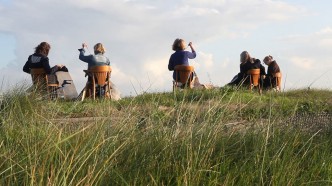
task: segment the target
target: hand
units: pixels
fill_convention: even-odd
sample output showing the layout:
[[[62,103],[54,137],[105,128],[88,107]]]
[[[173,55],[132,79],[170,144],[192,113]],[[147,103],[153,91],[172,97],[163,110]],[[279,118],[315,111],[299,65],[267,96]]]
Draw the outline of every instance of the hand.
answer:
[[[85,47],[87,48],[87,44],[86,43],[82,43],[82,48],[86,48]]]
[[[187,45],[191,47],[192,46],[192,42],[188,42],[190,43]]]
[[[55,66],[58,66],[56,67],[62,68],[64,65],[59,64]]]

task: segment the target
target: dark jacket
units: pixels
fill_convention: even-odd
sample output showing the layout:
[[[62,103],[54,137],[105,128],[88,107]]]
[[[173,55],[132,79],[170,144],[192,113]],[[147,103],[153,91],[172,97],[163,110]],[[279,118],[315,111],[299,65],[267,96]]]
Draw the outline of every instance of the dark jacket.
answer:
[[[273,61],[269,64],[271,65],[268,65],[267,76],[268,76],[272,77],[274,73],[276,73],[280,72],[280,69],[277,63],[275,62],[277,61]]]
[[[181,50],[174,52],[171,56],[169,60],[168,69],[171,71],[173,71],[175,66],[178,65],[184,65],[189,66],[189,62],[188,59],[194,59],[196,56],[196,52],[193,50],[192,52]],[[173,79],[175,80],[176,75],[174,71],[173,74]],[[179,78],[179,75],[178,76]]]
[[[264,88],[268,88],[275,87],[276,85],[276,80],[277,79],[273,78],[273,74],[276,73],[280,72],[280,69],[277,63],[275,62],[277,61],[272,61],[268,66],[267,75],[266,73],[266,78],[264,80],[263,86]]]
[[[252,69],[260,69],[260,74],[262,75],[266,75],[265,70],[265,68],[261,63],[259,59],[253,59],[253,63],[252,63],[249,61],[240,64],[240,71],[233,79],[228,85],[239,85],[243,83],[244,84],[248,84],[249,82],[249,78],[247,78],[247,72]]]
[[[51,69],[49,63],[49,59],[48,57],[41,54],[37,54],[35,53],[28,57],[28,59],[23,68],[23,71],[27,73],[30,73],[30,69],[35,68],[44,68],[45,72],[48,74],[52,73],[51,72]]]

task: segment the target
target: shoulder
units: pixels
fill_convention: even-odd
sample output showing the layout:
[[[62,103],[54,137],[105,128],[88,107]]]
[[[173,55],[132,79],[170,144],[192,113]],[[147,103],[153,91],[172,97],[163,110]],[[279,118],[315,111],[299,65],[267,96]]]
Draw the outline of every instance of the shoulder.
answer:
[[[41,55],[42,62],[43,61],[49,61],[49,58],[47,56]]]
[[[180,51],[175,51],[175,52],[171,54],[171,58],[172,57],[176,56],[180,54]]]
[[[258,59],[254,59],[256,58],[253,59],[255,63],[260,63],[262,62]]]

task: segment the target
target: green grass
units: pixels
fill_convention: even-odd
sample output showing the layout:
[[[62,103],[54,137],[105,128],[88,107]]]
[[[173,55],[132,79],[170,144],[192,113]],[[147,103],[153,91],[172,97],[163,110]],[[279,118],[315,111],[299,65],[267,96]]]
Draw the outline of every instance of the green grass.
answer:
[[[293,90],[280,93],[266,92],[262,95],[244,90],[239,91],[227,88],[213,90],[191,91],[187,90],[175,93],[154,93],[125,98],[119,101],[100,100],[96,101],[89,100],[82,102],[40,100],[38,96],[26,95],[23,91],[17,90],[5,94],[0,106],[0,185],[175,185],[332,185],[332,141],[330,127],[325,127],[332,123],[331,118],[320,127],[322,122],[312,123],[315,128],[299,123],[291,119],[301,116],[315,117],[323,113],[332,115],[332,93],[326,90]]]

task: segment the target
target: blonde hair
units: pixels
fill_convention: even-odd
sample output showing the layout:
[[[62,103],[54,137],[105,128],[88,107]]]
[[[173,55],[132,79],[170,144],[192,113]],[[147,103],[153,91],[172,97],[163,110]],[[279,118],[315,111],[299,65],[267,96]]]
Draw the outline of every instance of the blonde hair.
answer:
[[[246,63],[248,61],[252,62],[250,63],[254,63],[254,62],[250,55],[247,51],[243,51],[240,55],[240,60],[241,64]]]
[[[94,45],[94,53],[97,54],[99,53],[103,54],[107,51],[106,50],[102,44],[100,43],[96,43],[98,44]]]
[[[181,50],[185,50],[186,46],[185,45],[185,41],[182,39],[177,38],[177,40],[176,38],[172,46],[172,50],[177,51]]]

